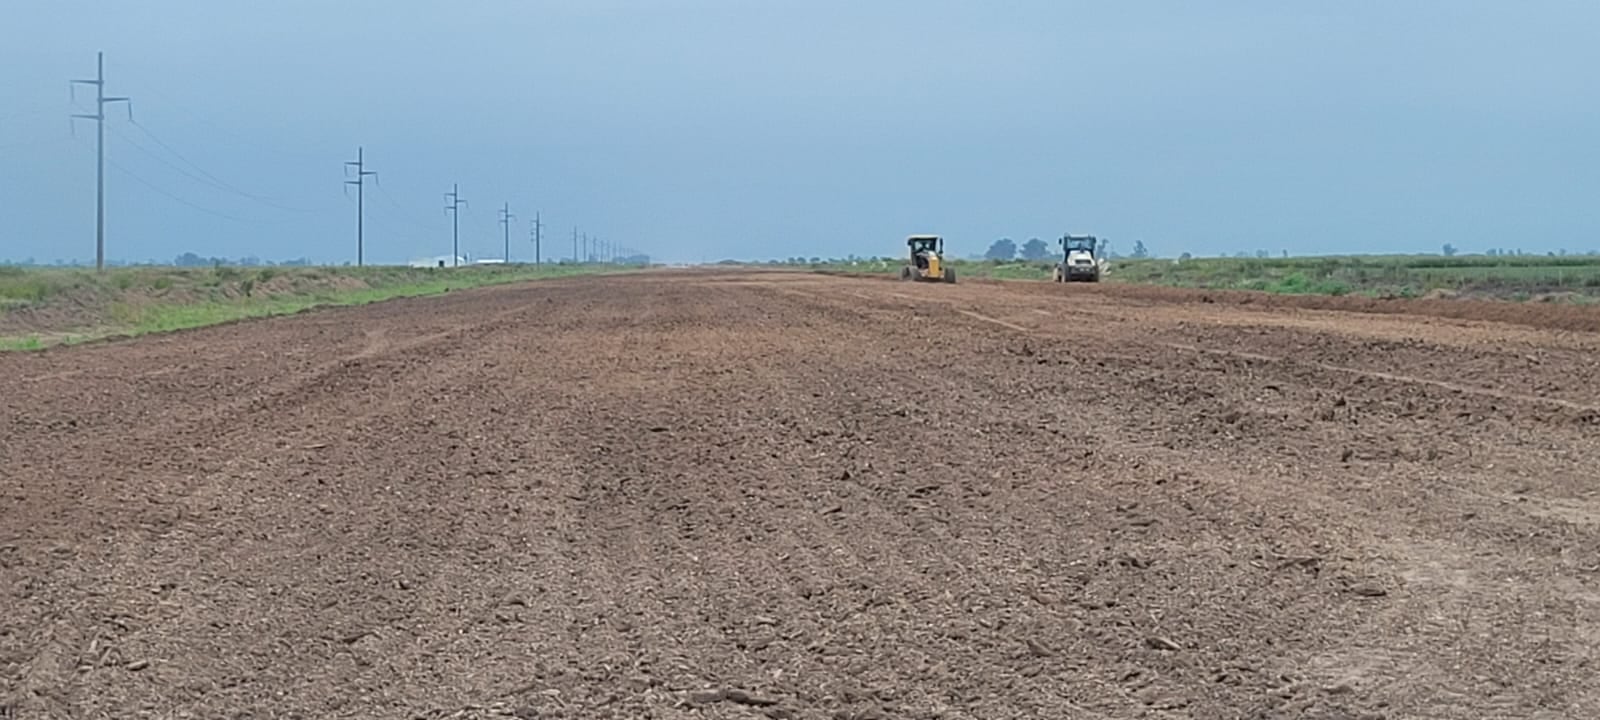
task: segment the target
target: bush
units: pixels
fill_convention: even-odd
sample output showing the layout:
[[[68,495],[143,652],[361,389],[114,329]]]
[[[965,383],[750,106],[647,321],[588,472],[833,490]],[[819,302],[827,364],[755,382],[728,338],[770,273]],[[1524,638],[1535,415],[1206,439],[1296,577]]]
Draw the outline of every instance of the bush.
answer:
[[[1334,280],[1324,280],[1310,286],[1309,292],[1316,294],[1321,294],[1337,296],[1341,296],[1349,294],[1352,290],[1350,286],[1342,282]]]
[[[23,273],[0,278],[0,299],[19,300],[29,302],[38,302],[43,300],[51,294],[52,289],[49,283],[41,276],[26,273]]]

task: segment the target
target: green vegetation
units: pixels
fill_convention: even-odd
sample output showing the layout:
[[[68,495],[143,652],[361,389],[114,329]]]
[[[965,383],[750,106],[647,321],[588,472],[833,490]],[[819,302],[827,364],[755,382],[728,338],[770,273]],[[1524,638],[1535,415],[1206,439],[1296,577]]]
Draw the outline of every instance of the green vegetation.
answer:
[[[47,275],[14,267],[0,266],[0,307],[24,305],[41,301],[52,294],[56,286]]]
[[[1346,256],[1271,258],[1192,258],[1188,259],[1120,258],[1112,260],[1104,282],[1149,284],[1197,288],[1250,290],[1288,294],[1361,295],[1380,297],[1420,297],[1431,293],[1522,300],[1563,296],[1577,299],[1600,298],[1600,255],[1536,256],[1532,255],[1462,256],[1429,255],[1425,256]],[[1049,280],[1055,259],[1041,261],[1007,260],[951,260],[959,278],[987,278],[1011,280]],[[818,261],[793,261],[775,264],[805,267],[817,271],[895,275],[904,261],[898,257]]]
[[[1344,257],[1274,258],[1211,258],[1176,261],[1155,259],[1116,261],[1108,278],[1116,281],[1207,288],[1245,289],[1284,293],[1340,294],[1357,293],[1376,296],[1411,297],[1441,291],[1466,295],[1520,299],[1563,292],[1590,295],[1600,294],[1600,256],[1354,256]]]
[[[37,336],[25,336],[27,337],[5,338],[0,338],[0,351],[31,350],[38,350],[44,347],[42,340]]]
[[[630,269],[619,265],[520,265],[515,264],[443,268],[416,268],[392,266],[319,268],[301,267],[243,268],[226,266],[203,268],[151,267],[112,268],[101,274],[88,269],[24,268],[0,266],[0,351],[41,349],[46,346],[199,327],[243,319],[295,313],[322,306],[358,305],[405,297],[425,296],[489,285]]]

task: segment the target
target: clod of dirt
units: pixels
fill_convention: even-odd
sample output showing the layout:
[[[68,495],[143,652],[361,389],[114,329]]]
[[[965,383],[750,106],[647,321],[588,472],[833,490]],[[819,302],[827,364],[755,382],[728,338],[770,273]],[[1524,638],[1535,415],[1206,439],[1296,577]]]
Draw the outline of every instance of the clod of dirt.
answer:
[[[1349,591],[1357,596],[1368,597],[1382,597],[1387,595],[1388,591],[1384,588],[1374,583],[1360,583],[1350,587]]]
[[[774,698],[739,689],[730,689],[725,692],[725,700],[738,704],[756,707],[768,707],[778,705],[778,700]]]
[[[716,690],[706,690],[694,691],[689,694],[687,701],[693,705],[709,705],[721,702],[727,698],[727,690],[718,689]]]
[[[1353,449],[1346,448],[1341,454],[1340,458],[1340,462],[1347,463],[1351,460],[1354,455]]]
[[[1177,651],[1183,649],[1180,645],[1173,641],[1167,638],[1158,636],[1153,636],[1145,638],[1145,645],[1152,649],[1164,651]]]

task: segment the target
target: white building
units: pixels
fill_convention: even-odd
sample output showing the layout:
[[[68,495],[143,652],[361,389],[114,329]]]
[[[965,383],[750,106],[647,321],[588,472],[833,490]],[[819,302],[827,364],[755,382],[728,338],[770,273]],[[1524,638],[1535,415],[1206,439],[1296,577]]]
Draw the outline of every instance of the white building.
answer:
[[[449,255],[442,255],[429,258],[420,258],[409,261],[408,265],[413,268],[446,267],[454,267],[458,265],[466,265],[470,264],[466,257],[456,257]]]

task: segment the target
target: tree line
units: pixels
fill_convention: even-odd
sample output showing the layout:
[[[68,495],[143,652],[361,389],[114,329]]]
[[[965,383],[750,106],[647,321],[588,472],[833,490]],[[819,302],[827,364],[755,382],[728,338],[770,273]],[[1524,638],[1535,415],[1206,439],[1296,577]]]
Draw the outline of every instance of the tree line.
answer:
[[[1018,259],[1029,261],[1042,261],[1053,257],[1058,251],[1052,249],[1050,245],[1041,239],[1035,237],[1029,239],[1019,247],[1012,238],[1002,238],[993,242],[984,255],[984,259],[1000,261]],[[1095,254],[1105,258],[1115,258],[1121,256],[1112,249],[1112,244],[1109,240],[1099,239]],[[1128,256],[1134,258],[1146,258],[1151,256],[1142,240],[1136,240]]]

